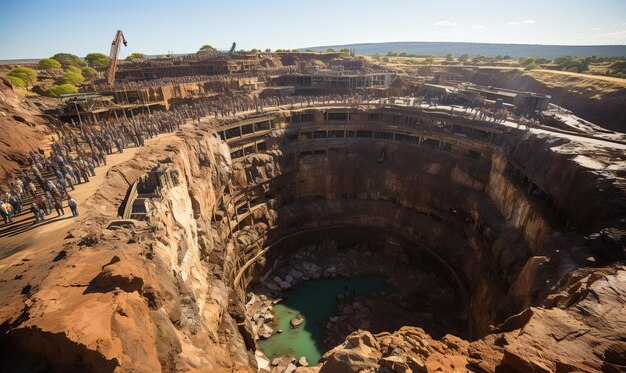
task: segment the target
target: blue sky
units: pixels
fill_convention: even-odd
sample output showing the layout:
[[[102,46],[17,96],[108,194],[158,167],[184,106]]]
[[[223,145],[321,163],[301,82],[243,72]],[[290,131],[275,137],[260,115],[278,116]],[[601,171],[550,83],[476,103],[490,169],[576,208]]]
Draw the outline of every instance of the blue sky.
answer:
[[[89,52],[108,52],[116,30],[123,29],[130,46],[121,50],[122,57],[132,52],[155,54],[195,52],[202,44],[210,44],[227,50],[235,40],[240,48],[295,48],[334,44],[395,41],[449,41],[581,45],[608,44],[626,44],[626,0],[470,0],[457,1],[445,0],[353,0],[349,1],[329,0],[304,1],[290,0],[226,0],[220,1],[198,0],[2,0],[0,16],[0,59],[37,58],[50,56],[58,52],[68,52],[83,56]]]

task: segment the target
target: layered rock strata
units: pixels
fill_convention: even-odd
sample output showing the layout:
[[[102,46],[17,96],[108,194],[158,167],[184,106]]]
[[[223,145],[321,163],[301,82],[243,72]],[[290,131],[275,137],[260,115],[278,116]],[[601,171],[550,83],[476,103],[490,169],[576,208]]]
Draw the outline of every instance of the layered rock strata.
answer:
[[[617,371],[624,367],[624,268],[614,262],[623,255],[624,174],[618,169],[598,170],[577,157],[601,152],[612,163],[624,161],[623,156],[597,147],[572,154],[578,147],[572,141],[511,131],[472,140],[443,130],[452,118],[425,118],[432,123],[411,122],[412,114],[342,110],[351,112],[343,124],[322,112],[285,111],[266,118],[246,118],[238,128],[253,131],[228,138],[228,131],[238,124],[213,122],[184,127],[172,141],[145,150],[133,160],[110,171],[104,186],[94,197],[100,207],[88,213],[83,228],[69,233],[58,260],[50,263],[50,273],[23,293],[23,313],[8,317],[2,325],[4,350],[12,357],[5,365],[93,371],[156,371],[161,370],[256,371],[255,340],[245,311],[246,287],[276,265],[286,250],[271,246],[283,238],[310,230],[338,226],[360,226],[387,230],[424,248],[448,266],[467,295],[468,316],[472,320],[471,343],[449,335],[437,342],[417,327],[386,334],[356,333],[325,355],[320,364],[299,370],[352,371],[356,368],[418,371],[464,369],[491,371]],[[151,200],[147,220],[116,221],[117,210],[131,181],[158,163],[179,171],[178,183]],[[408,117],[402,130],[383,129],[369,114]],[[415,125],[417,143],[410,139]]]

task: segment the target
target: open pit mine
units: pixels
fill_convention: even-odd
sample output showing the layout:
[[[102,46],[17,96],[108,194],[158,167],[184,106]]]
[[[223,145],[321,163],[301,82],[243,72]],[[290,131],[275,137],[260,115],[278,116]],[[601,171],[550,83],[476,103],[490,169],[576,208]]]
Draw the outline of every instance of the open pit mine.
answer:
[[[173,371],[234,372],[618,372],[626,370],[626,247],[626,135],[606,129],[603,120],[624,125],[624,97],[603,109],[603,102],[534,80],[529,93],[529,74],[444,66],[404,70],[367,57],[338,53],[239,53],[234,51],[116,63],[111,78],[59,99],[17,96],[5,83],[0,87],[2,132],[12,141],[0,143],[0,156],[3,193],[28,179],[13,223],[0,226],[0,371],[168,372]],[[72,189],[57,185],[76,201],[78,215],[72,218],[63,199],[64,215],[56,219],[54,211],[40,222],[32,204],[48,192],[47,181],[60,179],[73,183]],[[74,161],[78,182],[65,168]]]

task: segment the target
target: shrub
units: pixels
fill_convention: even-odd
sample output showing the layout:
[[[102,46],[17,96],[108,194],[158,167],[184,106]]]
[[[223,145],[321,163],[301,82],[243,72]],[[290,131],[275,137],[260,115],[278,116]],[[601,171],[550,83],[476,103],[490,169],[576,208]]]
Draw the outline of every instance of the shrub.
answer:
[[[336,52],[333,48],[329,48],[325,51],[328,53],[334,53]]]
[[[44,58],[38,62],[37,67],[39,69],[45,70],[50,69],[56,69],[61,68],[62,65],[56,60],[51,58]]]
[[[66,53],[58,53],[53,56],[52,59],[56,60],[61,64],[64,69],[68,68],[70,66],[75,66],[81,68],[87,65],[85,61],[83,61],[77,56],[72,54]]]
[[[126,57],[127,62],[128,61],[139,60],[143,60],[147,59],[147,56],[144,54],[136,52],[135,52]]]
[[[26,86],[26,84],[21,78],[13,76],[8,76],[7,78],[13,88],[25,88]]]
[[[60,95],[77,93],[79,89],[75,86],[71,84],[63,84],[61,85],[55,85],[51,87],[47,90],[45,92],[46,95],[52,97],[59,97]]]
[[[15,68],[8,73],[8,76],[15,77],[20,79],[28,86],[32,86],[36,82],[37,78],[37,72],[32,69],[20,66]]]
[[[198,52],[216,52],[217,50],[212,45],[208,45],[208,44],[200,47]]]
[[[540,68],[540,67],[537,63],[533,62],[530,62],[532,63],[526,65],[525,68],[526,71],[528,71]]]
[[[88,66],[82,69],[82,75],[85,79],[90,80],[91,80],[97,77],[98,76],[98,72],[95,69]]]
[[[79,68],[75,66],[68,66],[65,70],[66,72],[70,72],[80,74],[82,73],[82,69]]]
[[[70,71],[64,73],[60,80],[63,84],[67,84],[78,85],[84,82],[85,78],[79,73],[78,73]]]
[[[97,70],[103,70],[107,68],[109,63],[109,57],[104,54],[100,53],[90,53],[85,56],[85,61],[87,62],[88,66]]]
[[[536,64],[536,58],[532,57],[528,57],[530,58],[526,58],[521,61],[521,65],[525,67],[526,67],[532,64]]]

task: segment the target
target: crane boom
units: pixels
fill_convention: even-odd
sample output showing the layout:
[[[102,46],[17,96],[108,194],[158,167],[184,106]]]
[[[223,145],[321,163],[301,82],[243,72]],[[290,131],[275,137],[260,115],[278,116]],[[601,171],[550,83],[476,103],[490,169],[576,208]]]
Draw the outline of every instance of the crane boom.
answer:
[[[122,31],[121,30],[117,30],[116,34],[111,46],[110,57],[109,64],[107,70],[107,83],[112,86],[115,80],[115,76],[117,64],[119,54],[120,42],[127,46],[127,42]]]

